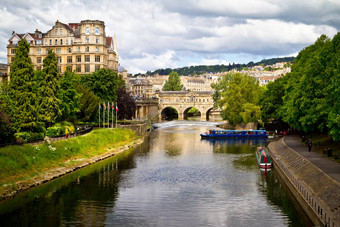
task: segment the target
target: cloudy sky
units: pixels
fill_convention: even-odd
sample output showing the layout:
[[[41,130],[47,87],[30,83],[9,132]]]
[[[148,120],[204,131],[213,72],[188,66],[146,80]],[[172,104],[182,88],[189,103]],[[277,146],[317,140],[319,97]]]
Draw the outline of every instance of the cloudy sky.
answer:
[[[295,55],[303,48],[313,43],[322,33],[332,38],[340,29],[340,0],[95,0],[0,0],[0,63],[7,63],[6,56],[6,46],[13,30],[19,33],[34,32],[37,27],[43,33],[52,28],[57,20],[64,23],[79,22],[86,19],[105,21],[107,36],[116,34],[121,65],[133,74],[166,67],[173,68],[185,66],[205,64],[210,65],[214,64],[243,63],[260,61],[265,58],[289,56]]]

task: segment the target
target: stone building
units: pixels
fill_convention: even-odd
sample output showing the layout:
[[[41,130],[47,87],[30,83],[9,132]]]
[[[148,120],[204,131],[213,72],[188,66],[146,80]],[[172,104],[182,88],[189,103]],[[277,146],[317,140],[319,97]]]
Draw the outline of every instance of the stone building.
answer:
[[[30,46],[30,51],[29,56],[31,57],[35,70],[42,68],[44,58],[46,57],[49,49],[52,49],[56,54],[58,61],[58,71],[63,74],[68,66],[79,74],[86,74],[95,72],[102,68],[108,68],[118,72],[119,58],[117,48],[116,37],[113,38],[106,35],[104,22],[97,20],[84,20],[79,23],[72,23],[66,24],[56,21],[55,25],[48,31],[45,34],[37,29],[34,33],[29,33],[20,34],[13,31],[12,35],[9,40],[7,51],[8,73],[9,73],[11,63],[14,59],[15,54],[18,43],[21,39],[26,39]]]
[[[152,89],[152,85],[149,80],[142,78],[130,78],[129,81],[128,85],[128,89],[131,93],[131,97],[132,96],[138,99],[141,98],[146,98],[148,99],[152,97],[153,96]]]
[[[0,63],[0,85],[3,81],[7,80],[7,65],[5,64]]]

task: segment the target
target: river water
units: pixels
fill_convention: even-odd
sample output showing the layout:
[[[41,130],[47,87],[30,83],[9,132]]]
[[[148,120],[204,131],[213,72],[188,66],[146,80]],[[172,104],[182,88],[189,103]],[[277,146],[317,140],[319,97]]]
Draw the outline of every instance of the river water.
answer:
[[[135,149],[77,171],[68,175],[19,194],[13,199],[0,202],[0,226],[311,226],[311,223],[281,182],[276,176],[275,171],[262,172],[258,169],[255,157],[256,146],[265,145],[266,140],[201,140],[200,134],[209,129],[216,128],[216,122],[187,121],[172,121],[157,124],[149,139],[142,145]]]

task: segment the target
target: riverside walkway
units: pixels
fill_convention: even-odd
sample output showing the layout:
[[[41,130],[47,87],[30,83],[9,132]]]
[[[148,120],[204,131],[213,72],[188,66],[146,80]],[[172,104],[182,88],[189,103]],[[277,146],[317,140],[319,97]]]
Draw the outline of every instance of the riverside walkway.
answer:
[[[307,145],[301,143],[299,140],[297,135],[289,135],[284,137],[284,140],[287,145],[292,149],[307,159],[330,177],[339,183],[340,183],[340,164],[335,162],[320,154],[314,151],[308,152],[308,148]]]
[[[268,146],[270,155],[271,155],[277,173],[285,180],[286,184],[303,209],[308,215],[315,225],[320,226],[340,227],[340,165],[314,151],[309,152],[307,146],[299,141],[299,137],[295,135],[289,135],[274,141],[270,142]]]

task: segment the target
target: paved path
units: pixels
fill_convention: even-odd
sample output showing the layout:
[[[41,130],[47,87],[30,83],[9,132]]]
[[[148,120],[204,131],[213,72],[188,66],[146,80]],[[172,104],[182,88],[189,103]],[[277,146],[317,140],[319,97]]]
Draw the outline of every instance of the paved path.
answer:
[[[289,135],[284,137],[284,142],[291,148],[307,159],[317,167],[327,174],[333,179],[340,183],[340,164],[333,161],[312,150],[311,152],[308,152],[308,148],[307,145],[301,143],[296,135]]]

